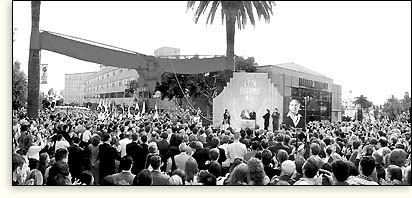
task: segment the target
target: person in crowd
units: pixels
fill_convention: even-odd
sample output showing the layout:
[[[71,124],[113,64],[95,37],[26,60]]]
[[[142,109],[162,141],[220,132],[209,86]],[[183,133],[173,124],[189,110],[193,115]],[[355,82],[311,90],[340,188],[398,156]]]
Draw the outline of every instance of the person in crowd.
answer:
[[[162,164],[161,159],[161,157],[157,155],[158,156],[152,156],[150,160],[150,164],[153,169],[150,173],[150,175],[152,179],[152,185],[167,185],[170,177],[167,175],[161,172],[160,168]]]
[[[85,130],[82,134],[81,132],[81,141],[80,145],[82,148],[86,148],[90,143],[90,141],[92,134],[90,130],[91,129],[91,125],[89,124],[87,124],[85,128]],[[78,129],[81,130],[83,129]]]
[[[174,156],[174,160],[173,158],[177,170],[183,170],[184,172],[185,168],[186,162],[189,158],[190,157],[187,153],[188,147],[185,143],[181,143],[179,146],[180,154]],[[170,162],[168,163],[172,163],[174,162]],[[171,157],[170,160],[172,160]]]
[[[234,138],[234,142],[228,146],[227,150],[227,154],[229,159],[231,163],[237,158],[239,158],[244,159],[244,155],[247,153],[247,149],[245,144],[239,142],[240,137],[240,133],[239,132],[235,132],[233,138]]]
[[[248,185],[250,182],[250,174],[248,166],[246,163],[242,163],[238,165],[237,165],[230,174],[230,176],[228,180],[227,185]]]
[[[282,162],[281,167],[281,173],[279,177],[276,177],[272,178],[270,185],[292,185],[297,181],[291,178],[295,172],[296,168],[296,166],[294,162],[290,160],[285,160],[287,161]]]
[[[199,171],[198,165],[196,161],[193,157],[191,157],[186,161],[185,170],[185,174],[186,178],[185,185],[196,185],[197,181],[197,177],[196,176]]]
[[[151,172],[147,169],[143,169],[137,174],[133,180],[133,185],[136,186],[148,186],[152,185],[152,179],[150,173]]]
[[[318,171],[319,170],[318,163],[314,158],[310,158],[308,159],[307,159],[302,168],[303,173],[303,177],[299,180],[294,183],[293,185],[320,185],[320,183],[317,177]]]
[[[127,143],[128,144],[132,142],[130,135],[131,136],[130,132],[128,131],[124,133],[124,135],[123,139],[119,140],[118,152],[120,152],[120,156],[123,157],[127,155],[126,150]]]
[[[70,147],[70,143],[64,138],[62,134],[58,134],[56,135],[56,139],[57,141],[55,143],[55,151],[56,151],[61,148],[65,148],[66,149]]]
[[[83,185],[90,186],[95,184],[93,175],[92,174],[90,171],[86,171],[82,172],[79,176],[79,179],[77,180],[72,184],[76,185]]]
[[[205,170],[207,169],[206,162],[210,160],[209,155],[209,149],[203,147],[203,143],[199,142],[201,141],[196,141],[192,144],[190,145],[193,152],[192,157],[197,161],[198,167],[201,170]]]
[[[78,137],[74,137],[76,138],[73,138],[73,143],[68,149],[68,162],[69,168],[72,178],[72,182],[73,182],[78,179],[79,179],[80,174],[85,170],[84,158],[86,154],[84,149],[80,147],[80,140]]]
[[[347,181],[347,180],[350,175],[350,168],[347,163],[342,160],[338,160],[333,162],[332,167],[333,177],[333,181],[332,185],[341,185],[339,186],[349,185],[349,183]]]
[[[72,185],[71,176],[70,172],[69,171],[69,167],[67,163],[68,162],[57,162],[51,166],[50,170],[49,171],[49,176],[48,176],[46,185],[51,186],[57,186],[68,185]]]
[[[378,185],[378,184],[372,177],[372,175],[375,170],[375,160],[370,156],[365,156],[361,159],[360,163],[359,172],[360,174],[352,181],[351,181],[350,185]]]
[[[55,162],[45,170],[44,179],[46,180],[46,184],[47,186],[49,175],[50,177],[50,170],[55,166],[63,167],[62,163],[63,164],[67,164],[68,160],[68,150],[64,148],[61,148],[57,150],[54,156],[54,160]],[[60,169],[55,167],[54,169]]]
[[[128,185],[133,185],[133,181],[136,175],[132,174],[131,171],[132,166],[133,162],[132,158],[129,156],[123,156],[125,157],[121,158],[119,168],[121,171],[122,172],[118,173],[111,175],[111,176],[115,181],[116,182],[122,181],[123,180],[130,184]]]
[[[112,138],[109,133],[104,133],[102,136],[102,142],[104,143],[99,146],[99,151],[97,159],[100,161],[99,168],[99,177],[101,180],[106,176],[114,174],[116,169],[115,164],[115,160],[120,160],[120,156],[117,152],[117,149],[111,145]]]
[[[24,181],[24,171],[23,166],[25,162],[25,160],[21,155],[17,154],[13,154],[12,157],[12,185],[14,186],[18,185],[22,185]]]
[[[91,138],[91,144],[89,144],[88,149],[89,154],[87,155],[89,156],[92,175],[94,179],[94,184],[97,185],[99,184],[100,179],[99,175],[99,171],[100,161],[98,161],[98,159],[99,147],[101,143],[101,139],[99,135],[98,134],[94,134]]]
[[[167,141],[168,137],[168,133],[166,132],[162,132],[160,136],[161,138],[161,140],[157,141],[157,146],[159,151],[160,157],[161,155],[162,161],[165,165],[167,161],[166,154],[168,150],[169,146],[169,142]],[[160,168],[162,171],[166,171],[166,167],[164,166]]]
[[[260,160],[256,158],[251,158],[247,163],[248,165],[250,177],[250,181],[249,185],[267,185],[270,181],[269,177],[265,174],[264,168],[262,163],[261,160]]]
[[[133,133],[132,136],[132,142],[126,145],[126,152],[128,156],[132,157],[134,163],[133,163],[131,172],[136,175],[137,174],[141,171],[139,170],[143,170],[142,161],[143,149],[139,144],[138,141],[139,141],[139,137],[137,133]]]

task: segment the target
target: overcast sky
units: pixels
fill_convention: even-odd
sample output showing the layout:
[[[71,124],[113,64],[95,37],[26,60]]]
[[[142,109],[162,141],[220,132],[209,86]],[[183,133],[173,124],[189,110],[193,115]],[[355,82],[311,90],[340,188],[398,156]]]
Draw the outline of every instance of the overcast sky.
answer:
[[[402,99],[405,92],[411,93],[411,2],[277,2],[271,22],[267,24],[262,21],[257,23],[255,27],[248,25],[245,30],[236,30],[235,45],[235,54],[246,57],[253,56],[259,65],[271,65],[292,62],[323,74],[333,79],[334,83],[342,86],[343,99],[350,96],[358,96],[362,94],[376,104],[383,104],[391,94]],[[79,37],[127,49],[152,56],[155,49],[165,46],[180,48],[181,54],[224,55],[226,50],[225,26],[221,22],[220,12],[217,14],[213,25],[205,25],[206,17],[202,17],[198,25],[193,22],[194,11],[186,11],[186,2],[50,2],[46,1],[41,3],[40,29]],[[49,65],[49,84],[41,89],[53,87],[56,91],[64,89],[64,74],[99,70],[99,66],[93,63],[82,61],[48,51],[41,50],[41,63]],[[31,20],[30,2],[13,2],[13,28],[17,28],[12,57],[22,63],[22,67],[27,74]]]

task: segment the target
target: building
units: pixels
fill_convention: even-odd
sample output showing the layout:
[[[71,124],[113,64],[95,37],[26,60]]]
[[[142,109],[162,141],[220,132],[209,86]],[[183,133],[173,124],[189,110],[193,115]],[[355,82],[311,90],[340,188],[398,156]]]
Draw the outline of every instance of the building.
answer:
[[[64,96],[64,102],[65,104],[76,103],[80,104],[84,102],[85,92],[85,82],[89,77],[90,76],[94,74],[96,72],[88,72],[84,73],[65,74],[65,86],[63,94]]]
[[[307,121],[320,121],[324,120],[335,121],[340,121],[342,117],[342,107],[341,103],[342,99],[342,91],[341,86],[333,83],[333,79],[304,67],[293,63],[284,63],[286,64],[259,66],[257,68],[257,73],[268,73],[268,76],[272,84],[277,87],[283,99],[283,103],[282,107],[278,107],[280,113],[285,115],[288,111],[290,98],[296,98],[300,100],[302,104],[300,113],[304,116],[306,108],[306,117]]]
[[[101,98],[109,98],[117,104],[128,103],[133,100],[132,96],[128,95],[125,90],[128,88],[128,84],[133,80],[138,80],[138,74],[136,70],[106,66],[101,66],[100,70],[89,76],[89,77],[85,82],[85,95],[84,100],[85,102],[98,103]]]
[[[158,57],[169,56],[179,56],[180,54],[180,49],[178,48],[166,47],[162,47],[160,48],[155,50],[154,52],[154,56]]]

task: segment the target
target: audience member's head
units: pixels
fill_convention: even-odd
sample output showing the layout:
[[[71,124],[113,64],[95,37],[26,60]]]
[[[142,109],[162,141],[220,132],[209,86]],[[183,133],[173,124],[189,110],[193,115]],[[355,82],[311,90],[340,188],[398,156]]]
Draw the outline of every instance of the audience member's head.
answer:
[[[152,183],[152,179],[150,175],[150,171],[147,169],[143,169],[136,175],[133,181],[133,185],[138,186],[150,186]]]
[[[345,182],[350,175],[350,169],[348,165],[348,164],[341,160],[336,160],[338,161],[333,162],[332,167],[333,176],[335,177],[338,182]]]

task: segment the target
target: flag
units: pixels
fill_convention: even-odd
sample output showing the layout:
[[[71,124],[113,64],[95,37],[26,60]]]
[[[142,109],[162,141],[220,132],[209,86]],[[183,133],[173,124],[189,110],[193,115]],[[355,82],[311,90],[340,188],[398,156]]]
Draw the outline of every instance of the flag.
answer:
[[[128,118],[131,118],[132,116],[130,109],[130,105],[128,108]]]
[[[100,98],[99,100],[99,104],[97,108],[97,111],[100,113],[102,109],[102,103],[100,102],[102,102]]]
[[[105,113],[108,112],[108,107],[107,98],[104,98],[102,104],[103,102],[104,110]]]
[[[157,109],[157,101],[155,104],[155,113],[153,118],[156,119],[159,117]]]
[[[145,112],[145,102],[143,100],[143,105],[141,113],[142,116]]]

